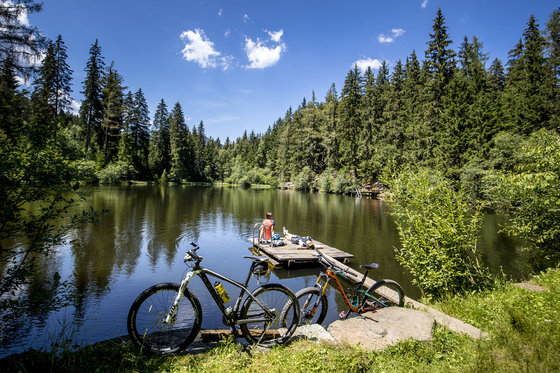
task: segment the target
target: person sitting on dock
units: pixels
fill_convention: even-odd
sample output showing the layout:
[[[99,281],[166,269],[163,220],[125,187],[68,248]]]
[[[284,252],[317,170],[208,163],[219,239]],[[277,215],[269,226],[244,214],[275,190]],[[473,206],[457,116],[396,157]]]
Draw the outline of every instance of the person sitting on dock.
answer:
[[[266,218],[263,220],[259,238],[261,242],[270,242],[274,233],[274,227],[275,223],[271,212],[267,212],[266,214]]]

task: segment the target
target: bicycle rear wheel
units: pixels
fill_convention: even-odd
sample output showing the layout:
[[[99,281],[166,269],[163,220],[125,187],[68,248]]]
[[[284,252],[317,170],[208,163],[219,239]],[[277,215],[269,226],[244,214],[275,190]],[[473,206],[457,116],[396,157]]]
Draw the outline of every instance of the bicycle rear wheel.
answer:
[[[240,312],[240,329],[243,335],[248,342],[264,347],[271,347],[280,344],[286,343],[291,337],[297,328],[299,320],[299,307],[290,306],[286,311],[284,326],[280,321],[280,313],[283,311],[286,304],[296,305],[296,299],[295,295],[291,290],[284,286],[279,284],[266,284],[255,290],[252,294],[271,314],[270,317],[254,298],[248,297],[245,301]]]
[[[328,309],[328,298],[320,292],[322,291],[316,287],[308,287],[300,290],[295,294],[300,308],[300,320],[299,325],[321,324],[324,320]],[[287,304],[281,314],[281,321],[284,322],[290,305]]]
[[[152,286],[140,294],[133,303],[128,314],[127,325],[129,335],[133,343],[139,348],[151,354],[159,354],[174,353],[184,349],[192,342],[200,330],[202,322],[202,315],[200,303],[196,297],[186,288],[177,308],[168,322],[166,320],[179,290],[179,284],[173,283],[163,283]]]
[[[377,282],[370,288],[366,292],[367,297],[364,299],[373,303],[376,308],[380,308],[394,306],[403,307],[405,298],[404,290],[402,288],[396,281],[385,279]]]

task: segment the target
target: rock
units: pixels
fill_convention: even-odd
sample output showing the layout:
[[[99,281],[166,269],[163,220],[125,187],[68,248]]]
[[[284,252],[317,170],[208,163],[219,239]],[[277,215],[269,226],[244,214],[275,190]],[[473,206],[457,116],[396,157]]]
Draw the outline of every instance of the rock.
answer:
[[[517,287],[525,289],[530,291],[537,292],[543,292],[549,290],[541,286],[528,282],[522,282],[520,283],[514,283],[513,285]]]
[[[369,350],[379,350],[391,345],[395,344],[399,341],[411,338],[421,341],[431,341],[432,336],[431,333],[435,318],[431,315],[425,312],[411,309],[396,307],[390,307],[371,312],[364,313],[355,317],[344,320],[339,320],[332,323],[327,330],[338,342],[353,344],[358,344],[363,348]]]
[[[312,324],[310,325],[303,325],[298,327],[294,333],[293,338],[304,338],[310,340],[319,342],[323,341],[332,343],[336,343],[336,341],[326,329],[322,326],[318,324]]]

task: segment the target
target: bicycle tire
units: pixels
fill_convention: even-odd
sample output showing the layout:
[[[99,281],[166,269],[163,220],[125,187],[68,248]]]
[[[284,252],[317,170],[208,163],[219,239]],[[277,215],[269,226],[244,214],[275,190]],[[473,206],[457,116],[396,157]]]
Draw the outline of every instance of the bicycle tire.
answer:
[[[240,326],[241,333],[248,342],[263,347],[271,347],[285,343],[290,339],[298,326],[299,318],[299,308],[295,307],[291,307],[286,313],[286,323],[284,326],[280,321],[280,314],[286,304],[295,304],[296,300],[295,294],[288,288],[279,284],[266,284],[251,292],[253,296],[258,299],[260,303],[275,314],[275,318],[268,321],[258,321],[241,323]],[[257,318],[264,318],[264,309],[251,297],[247,297],[240,311],[240,320],[249,320]]]
[[[300,318],[299,325],[322,324],[326,316],[328,308],[328,298],[316,287],[306,287],[295,293],[296,298],[300,307]],[[284,322],[286,317],[286,311],[290,308],[288,303],[284,308],[281,314],[281,321]],[[311,313],[317,301],[319,298],[319,302],[313,316]]]
[[[167,315],[178,293],[180,285],[175,283],[160,283],[145,290],[136,298],[131,307],[127,319],[127,326],[129,335],[134,345],[140,349],[150,354],[159,355],[178,352],[186,348],[194,339],[200,330],[202,322],[202,309],[199,301],[189,289],[185,290],[171,323],[167,325],[162,321]]]
[[[377,293],[381,296],[378,298],[376,297],[377,308],[381,308],[391,306],[404,307],[405,295],[404,291],[400,285],[396,281],[385,279],[377,282],[370,288],[366,292],[367,295]],[[381,287],[386,287],[393,291],[397,293],[397,301],[388,298],[383,295],[383,290],[380,294],[378,291]]]

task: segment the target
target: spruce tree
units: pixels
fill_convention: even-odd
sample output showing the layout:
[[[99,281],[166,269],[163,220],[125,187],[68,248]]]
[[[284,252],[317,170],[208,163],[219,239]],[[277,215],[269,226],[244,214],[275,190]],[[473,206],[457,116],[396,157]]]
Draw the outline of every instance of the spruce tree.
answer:
[[[17,138],[22,133],[23,120],[22,113],[23,99],[22,95],[18,90],[18,85],[16,77],[16,70],[12,60],[9,56],[0,64],[0,119],[0,132],[7,136],[8,139],[13,140]]]
[[[54,49],[54,44],[52,41],[48,43],[45,55],[39,68],[39,73],[33,84],[34,88],[31,99],[32,116],[27,130],[30,141],[35,145],[44,144],[46,140],[53,136],[55,132],[55,118],[56,114],[55,107],[55,99],[56,95],[55,86],[55,79],[56,71]]]
[[[339,136],[339,153],[341,162],[354,177],[358,177],[358,167],[359,163],[358,152],[358,140],[361,133],[361,99],[363,87],[362,77],[357,65],[347,73],[342,93],[339,108],[340,121],[337,130],[337,136]]]
[[[556,8],[551,14],[547,23],[546,29],[547,47],[548,63],[550,70],[550,77],[551,81],[550,85],[552,91],[550,97],[551,112],[550,127],[559,130],[560,128],[560,64],[560,8]]]
[[[177,181],[190,178],[192,171],[190,168],[194,160],[192,145],[189,132],[185,122],[185,117],[181,106],[178,101],[173,108],[169,116],[170,154],[170,180]]]
[[[103,134],[101,124],[103,117],[102,92],[102,86],[104,66],[104,60],[101,54],[101,50],[97,38],[95,42],[91,47],[89,53],[89,58],[85,69],[86,77],[83,83],[83,91],[80,92],[85,96],[80,109],[80,116],[84,125],[86,139],[85,149],[86,153],[90,151],[92,147],[92,142],[97,145],[102,144]]]
[[[66,51],[67,49],[60,34],[58,36],[53,46],[55,70],[54,79],[54,107],[56,115],[58,115],[70,108],[71,102],[70,94],[72,91],[71,86],[72,74],[73,72],[67,62],[67,55]]]
[[[429,34],[430,39],[427,43],[429,48],[425,51],[425,67],[429,78],[428,87],[436,107],[441,107],[442,100],[445,93],[446,87],[453,75],[455,67],[454,52],[450,47],[452,43],[447,32],[447,28],[441,8],[439,8],[436,15],[432,28],[433,32]]]
[[[43,47],[45,42],[45,38],[37,28],[20,23],[20,16],[23,14],[32,14],[41,11],[42,7],[42,3],[38,3],[33,0],[13,0],[0,2],[0,35],[0,63],[3,63],[10,58],[14,70],[25,78],[29,78],[35,70],[33,63]]]
[[[124,103],[124,94],[123,79],[115,68],[113,61],[105,74],[103,81],[102,99],[103,113],[103,117],[101,125],[103,132],[103,151],[106,163],[111,162],[112,158],[116,155],[117,147],[124,125],[124,114],[125,110]]]
[[[328,168],[335,170],[339,168],[339,162],[337,133],[336,133],[338,118],[338,110],[339,100],[335,84],[334,82],[326,93],[324,110],[325,114],[325,122],[326,120],[325,129],[323,135],[323,146],[326,150],[325,163]]]
[[[134,157],[134,167],[139,174],[140,178],[145,179],[149,178],[149,174],[148,159],[150,134],[149,130],[150,122],[148,105],[141,89],[139,89],[133,96],[132,100],[130,99],[133,94],[129,94],[126,102],[131,106],[127,111],[126,117],[128,122],[128,129],[133,141]]]
[[[170,164],[169,124],[169,116],[166,103],[165,105],[163,98],[158,105],[154,114],[154,118],[152,126],[153,129],[151,133],[149,151],[149,165],[153,176],[158,179],[168,172]]]

